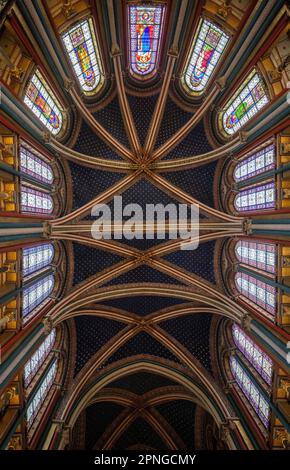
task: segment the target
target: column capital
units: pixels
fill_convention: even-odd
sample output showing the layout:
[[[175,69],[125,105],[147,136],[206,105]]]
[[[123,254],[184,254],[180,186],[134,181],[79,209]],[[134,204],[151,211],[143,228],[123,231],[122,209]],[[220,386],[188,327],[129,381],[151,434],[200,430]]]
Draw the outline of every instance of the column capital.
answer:
[[[45,316],[42,321],[42,322],[44,326],[44,333],[45,335],[49,335],[51,332],[53,328],[53,322],[51,317]]]

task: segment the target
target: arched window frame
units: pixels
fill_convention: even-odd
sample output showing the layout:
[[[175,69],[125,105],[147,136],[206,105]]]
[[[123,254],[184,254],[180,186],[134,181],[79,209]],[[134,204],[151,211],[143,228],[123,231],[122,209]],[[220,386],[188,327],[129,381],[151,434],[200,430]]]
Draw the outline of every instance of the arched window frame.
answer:
[[[277,194],[275,180],[266,181],[256,185],[247,187],[240,190],[234,199],[234,206],[235,210],[239,213],[250,212],[265,211],[270,210],[275,210],[277,203]]]
[[[93,96],[99,93],[104,84],[104,68],[99,43],[98,32],[95,24],[93,18],[89,16],[80,20],[76,23],[72,23],[61,35],[63,46],[71,67],[81,90],[86,96]],[[90,68],[96,78],[94,86],[88,85],[88,78],[86,79],[84,75],[86,73],[84,59],[88,59],[91,66]],[[79,41],[76,40],[74,45],[72,39],[73,34],[78,30],[82,32],[82,36],[79,35]],[[80,54],[79,49],[76,53],[75,48],[83,46],[83,51],[85,51],[86,57],[80,58]]]
[[[267,383],[270,387],[272,383],[273,373],[273,362],[269,356],[236,324],[232,324],[232,335],[234,343],[243,356],[251,365],[258,373],[263,380]]]
[[[26,87],[24,97],[24,102],[44,126],[55,136],[64,130],[65,117],[63,108],[51,88],[46,81],[40,70],[36,67]],[[46,117],[40,106],[46,109],[47,115]],[[39,98],[39,102],[35,103],[37,98]],[[50,117],[47,116],[50,111]],[[54,125],[51,123],[54,122]]]
[[[57,372],[57,359],[56,357],[49,366],[46,371],[39,385],[29,401],[29,404],[26,411],[26,417],[28,431],[30,429],[44,402],[46,398],[50,391],[55,379]]]
[[[53,199],[50,194],[43,191],[27,185],[24,183],[22,183],[20,191],[20,203],[21,213],[28,214],[32,214],[42,216],[51,215],[54,209],[54,204]]]
[[[183,88],[187,94],[198,96],[204,93],[209,84],[214,77],[217,67],[220,63],[221,58],[228,46],[230,41],[230,35],[221,27],[210,19],[205,17],[200,19],[200,21],[191,46],[182,75],[181,81]],[[199,83],[194,87],[191,82],[190,78],[198,61],[200,52],[205,50],[206,38],[210,30],[215,30],[221,34],[218,42],[213,51],[211,50],[211,56],[207,59],[207,63]],[[214,44],[207,44],[210,48]],[[202,47],[201,51],[198,49]],[[214,65],[211,63],[215,61]]]
[[[257,416],[266,429],[270,428],[269,427],[270,419],[270,406],[267,399],[265,394],[261,390],[254,382],[250,374],[245,367],[239,360],[236,356],[231,356],[229,360],[231,373],[236,381],[237,385],[242,392],[244,401],[249,404],[254,411]]]
[[[276,148],[275,143],[270,143],[257,151],[248,153],[240,160],[239,160],[234,169],[233,175],[233,179],[237,182],[246,181],[251,178],[264,173],[271,170],[275,169],[276,165]]]
[[[54,346],[56,339],[56,331],[54,328],[50,333],[37,349],[26,363],[24,367],[24,385],[26,389],[36,375],[42,365],[45,361],[52,350]]]
[[[135,78],[143,81],[149,79],[155,75],[157,71],[161,53],[161,48],[163,36],[166,13],[166,5],[163,3],[141,4],[137,2],[133,3],[129,2],[127,6],[127,19],[128,41],[128,62],[131,75]],[[150,64],[147,70],[143,74],[136,66],[134,58],[136,59],[138,32],[136,26],[138,23],[134,19],[134,14],[142,7],[149,9],[154,8],[157,15],[157,22],[152,25],[157,26],[154,32],[153,29],[153,49]],[[147,26],[151,26],[149,22]]]
[[[245,301],[251,305],[265,316],[274,322],[277,311],[277,297],[278,295],[277,288],[272,286],[266,282],[259,280],[247,273],[241,272],[237,272],[235,275],[235,285],[237,290]]]
[[[266,86],[264,81],[257,69],[255,67],[248,75],[230,99],[226,103],[223,108],[224,109],[219,116],[219,127],[222,134],[228,138],[235,134],[251,121],[254,116],[270,102],[270,100]],[[241,96],[243,100],[249,96],[252,101],[251,108],[247,109],[242,106],[241,112],[246,112],[240,117],[235,117],[239,120],[231,126],[226,124],[232,114],[237,111],[238,107],[242,105]],[[258,93],[261,93],[260,98],[257,100]],[[259,86],[259,92],[258,89],[258,84]]]
[[[54,256],[54,247],[52,243],[48,243],[46,244],[41,244],[30,247],[23,248],[22,253],[22,273],[24,277],[25,277],[37,274],[38,271],[48,267],[52,263]]]
[[[54,282],[55,282],[53,274],[49,274],[41,279],[34,280],[36,281],[27,287],[24,287],[22,295],[22,320],[24,324],[33,317],[35,316],[38,311],[42,308],[49,298],[54,288]]]
[[[40,157],[36,152],[26,146],[25,144],[21,143],[19,151],[20,155],[20,171],[32,177],[42,183],[50,185],[53,183],[54,177],[53,171],[49,163],[45,159],[44,157]]]
[[[235,244],[235,255],[238,261],[238,262],[255,269],[262,271],[267,274],[271,275],[275,275],[277,272],[277,258],[278,254],[277,245],[273,243],[265,242],[262,240],[244,239],[240,239]]]

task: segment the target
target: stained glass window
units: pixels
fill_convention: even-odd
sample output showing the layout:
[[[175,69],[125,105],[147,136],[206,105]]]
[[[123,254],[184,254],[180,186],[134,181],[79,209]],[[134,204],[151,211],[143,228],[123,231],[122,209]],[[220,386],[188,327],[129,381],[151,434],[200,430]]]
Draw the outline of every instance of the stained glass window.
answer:
[[[257,345],[253,342],[251,338],[247,335],[244,332],[238,325],[234,324],[232,330],[234,342],[237,347],[245,357],[252,365],[257,371],[260,375],[269,385],[272,383],[273,363],[269,356]]]
[[[99,51],[96,40],[93,22],[92,18],[90,18],[79,22],[62,35],[63,42],[78,80],[83,91],[89,95],[96,93],[96,89],[103,81],[101,70],[101,63]]]
[[[235,283],[238,290],[245,298],[251,301],[259,307],[274,316],[276,312],[276,297],[277,295],[276,288],[245,273],[238,272],[235,277]]]
[[[274,209],[276,205],[276,199],[275,182],[270,182],[260,185],[245,189],[240,191],[235,198],[234,204],[237,211],[241,212],[250,211],[262,210],[267,209]]]
[[[205,19],[201,21],[198,31],[197,36],[191,56],[186,68],[184,80],[189,89],[194,92],[202,92],[205,88],[217,65],[223,52],[224,52],[229,40],[229,36],[219,27],[208,20]]]
[[[41,344],[25,365],[24,370],[24,383],[25,387],[29,387],[28,386],[48,356],[54,345],[56,336],[56,332],[54,328],[51,332]]]
[[[27,409],[26,415],[27,423],[27,427],[30,428],[44,401],[48,394],[55,379],[57,370],[57,360],[55,360],[50,366],[45,375],[39,387],[33,397]]]
[[[48,129],[53,135],[58,134],[62,128],[63,118],[61,110],[61,106],[38,69],[37,68],[31,79],[26,90],[24,101],[27,105],[39,119]]]
[[[51,263],[54,256],[54,246],[50,243],[48,244],[43,244],[23,249],[22,264],[22,271],[24,276],[31,274],[47,266]]]
[[[275,162],[276,158],[275,151],[275,146],[276,145],[272,144],[255,153],[249,155],[240,162],[236,166],[234,173],[234,177],[235,181],[242,181],[275,168]]]
[[[222,116],[222,120],[223,128],[227,134],[233,134],[239,130],[245,124],[269,102],[264,83],[258,74],[255,69],[254,69],[246,79],[232,98],[225,106],[225,111]]]
[[[241,240],[236,243],[235,249],[236,255],[239,261],[249,266],[271,273],[276,273],[276,254],[277,252],[275,244],[256,242],[257,241]]]
[[[20,148],[20,170],[25,173],[44,183],[51,184],[53,181],[53,173],[50,165],[22,145]]]
[[[21,213],[46,214],[51,214],[53,210],[53,202],[52,197],[48,194],[44,192],[22,185],[21,190]]]
[[[52,291],[54,286],[54,276],[51,274],[37,281],[32,285],[28,287],[24,288],[23,292],[22,305],[22,314],[23,320],[25,323],[25,317],[41,304],[44,300],[48,298]]]
[[[129,15],[128,21],[129,27],[129,57],[132,72],[143,77],[155,71],[160,51],[160,42],[164,20],[165,6],[163,5],[154,5],[131,5],[128,7]]]
[[[235,357],[232,356],[230,359],[230,365],[232,373],[238,385],[247,399],[250,404],[266,428],[268,427],[269,423],[270,413],[270,409],[269,404],[263,394],[259,390],[253,382],[249,375],[244,368]]]

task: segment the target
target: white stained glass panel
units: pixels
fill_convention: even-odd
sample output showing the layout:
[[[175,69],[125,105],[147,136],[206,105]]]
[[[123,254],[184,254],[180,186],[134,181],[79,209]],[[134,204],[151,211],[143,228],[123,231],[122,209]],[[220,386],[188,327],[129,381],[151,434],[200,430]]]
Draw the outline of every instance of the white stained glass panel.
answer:
[[[54,285],[54,276],[51,274],[33,283],[31,286],[24,288],[22,298],[22,315],[24,323],[25,321],[25,317],[30,313],[37,307],[39,307],[42,302],[49,297],[53,289]]]
[[[53,383],[54,382],[57,370],[57,361],[55,360],[50,366],[45,375],[39,387],[33,397],[27,409],[26,413],[27,427],[30,428],[35,418],[40,410],[43,403],[48,394]]]
[[[201,93],[205,88],[217,65],[229,41],[229,36],[219,27],[205,18],[200,24],[195,44],[189,61],[185,69],[184,76],[185,83],[190,91]]]
[[[69,29],[67,32],[62,35],[62,39],[72,65],[76,76],[83,91],[88,94],[91,95],[97,92],[102,81],[101,61],[92,18],[89,18],[78,23]]]
[[[34,377],[52,349],[55,343],[56,333],[55,329],[53,329],[43,342],[27,362],[24,368],[24,382],[26,388]]]
[[[230,357],[230,365],[232,373],[237,382],[245,397],[260,419],[267,429],[269,425],[270,412],[270,408],[269,404],[266,399],[253,382],[249,374],[248,373],[235,357]]]
[[[24,276],[31,274],[49,265],[52,261],[54,254],[54,246],[50,243],[48,244],[43,244],[23,249],[22,258],[22,271]]]
[[[236,182],[246,180],[260,174],[275,168],[276,156],[275,146],[276,145],[272,144],[268,146],[257,152],[249,154],[240,162],[236,165],[234,173],[234,178]]]
[[[253,341],[238,325],[234,324],[232,328],[233,338],[235,343],[237,347],[241,352],[257,371],[266,382],[270,385],[272,382],[273,367],[273,363],[269,356],[256,344]]]
[[[245,80],[233,97],[225,106],[225,110],[222,116],[222,123],[224,131],[228,134],[231,135],[235,133],[246,123],[261,109],[269,102],[265,86],[255,69],[254,69]]]
[[[52,184],[53,180],[53,173],[50,165],[36,155],[27,148],[22,145],[20,148],[20,168],[22,172],[26,173],[31,176],[40,181],[48,184]]]
[[[62,127],[63,121],[63,116],[61,110],[61,106],[38,69],[37,69],[29,83],[24,98],[24,102],[48,129],[54,136],[59,133]]]

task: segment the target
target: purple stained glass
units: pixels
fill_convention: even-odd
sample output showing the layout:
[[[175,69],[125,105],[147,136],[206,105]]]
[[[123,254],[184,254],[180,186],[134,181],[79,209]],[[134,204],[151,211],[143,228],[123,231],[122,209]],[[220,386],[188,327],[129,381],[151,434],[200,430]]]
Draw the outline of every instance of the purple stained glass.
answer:
[[[275,316],[276,312],[276,301],[277,293],[276,288],[249,275],[245,273],[239,272],[235,275],[235,282],[237,290],[247,299],[249,300],[259,307],[273,316]]]
[[[273,363],[269,356],[255,343],[252,340],[238,325],[234,324],[232,328],[233,339],[235,344],[240,351],[245,357],[252,365],[266,382],[271,385],[272,381],[273,367]]]
[[[52,197],[48,194],[44,192],[22,185],[21,190],[21,213],[44,214],[51,214],[53,210],[53,202]]]
[[[53,180],[53,173],[50,165],[22,145],[20,148],[20,167],[21,171],[31,176],[40,181],[48,184],[52,184]]]
[[[235,198],[234,204],[237,211],[240,212],[253,211],[269,209],[274,209],[276,205],[276,194],[275,185],[274,181],[269,183],[268,183],[243,190],[241,190]]]
[[[249,155],[236,165],[234,173],[234,177],[235,181],[242,181],[275,168],[276,162],[275,163],[276,157],[275,145],[272,144],[255,153]]]
[[[128,10],[129,44],[129,54],[131,69],[134,73],[142,77],[143,77],[153,72],[156,68],[157,62],[160,52],[160,42],[164,20],[165,6],[163,5],[150,5],[129,5]]]
[[[266,428],[268,428],[269,424],[270,414],[270,409],[269,404],[266,398],[259,390],[255,385],[243,366],[239,362],[236,357],[232,356],[230,358],[230,363],[231,371],[239,387],[242,391],[247,400],[254,410]]]
[[[241,240],[236,243],[235,250],[236,255],[238,260],[242,263],[253,267],[273,274],[276,273],[277,266],[277,248],[275,244],[264,243],[253,241],[245,240]]]

